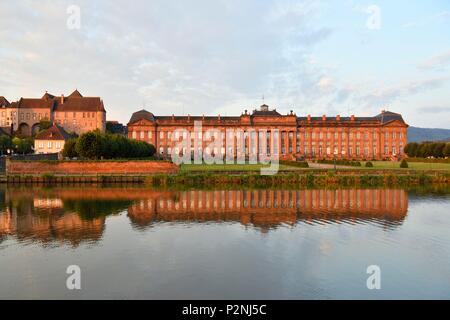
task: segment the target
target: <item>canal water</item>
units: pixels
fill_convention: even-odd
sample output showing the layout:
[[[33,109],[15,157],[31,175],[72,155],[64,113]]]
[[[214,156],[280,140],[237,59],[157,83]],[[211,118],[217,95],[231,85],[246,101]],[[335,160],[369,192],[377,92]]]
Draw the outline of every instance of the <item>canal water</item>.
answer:
[[[178,191],[156,190],[137,186],[119,187],[4,187],[0,188],[0,298],[50,299],[129,299],[377,299],[450,298],[450,193],[446,190],[356,189],[322,190],[316,189],[286,190],[197,190]],[[79,275],[81,290],[68,290],[67,278]],[[68,266],[78,266],[81,273],[67,274]]]

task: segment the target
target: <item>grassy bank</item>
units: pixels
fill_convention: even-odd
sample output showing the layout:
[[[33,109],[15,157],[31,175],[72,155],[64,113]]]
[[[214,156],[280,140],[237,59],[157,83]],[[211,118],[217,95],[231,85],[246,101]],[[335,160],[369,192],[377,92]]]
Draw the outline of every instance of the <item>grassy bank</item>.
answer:
[[[395,174],[396,173],[374,174],[367,173],[361,174],[353,172],[350,174],[341,173],[337,174],[331,171],[316,173],[296,172],[267,176],[252,173],[246,174],[234,174],[206,173],[196,174],[182,173],[174,175],[158,175],[150,176],[145,179],[146,184],[154,186],[172,186],[197,187],[208,186],[213,187],[236,186],[240,186],[261,188],[287,186],[315,186],[320,187],[333,186],[354,187],[361,186],[365,187],[386,186],[408,186],[434,184],[450,184],[450,173],[443,173],[439,172],[429,173]]]
[[[410,169],[417,170],[450,170],[450,163],[425,162],[416,162],[407,160],[408,164],[408,168],[403,170],[412,170]],[[395,169],[400,169],[400,162],[382,161],[371,161],[373,165],[372,169],[388,169],[386,170]],[[361,162],[364,168],[366,162]]]

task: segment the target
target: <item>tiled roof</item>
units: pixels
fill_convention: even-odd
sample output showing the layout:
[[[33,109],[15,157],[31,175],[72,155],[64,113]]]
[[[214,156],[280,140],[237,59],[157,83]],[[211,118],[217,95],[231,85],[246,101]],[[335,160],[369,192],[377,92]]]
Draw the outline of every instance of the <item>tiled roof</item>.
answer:
[[[5,107],[11,106],[10,105],[9,101],[5,98],[6,97],[0,96],[0,107],[6,106]]]
[[[64,98],[64,103],[61,103],[60,99],[55,98],[55,111],[83,111],[94,112],[101,111],[105,112],[104,106],[102,100],[98,97],[69,97]]]
[[[155,119],[154,115],[146,110],[143,109],[139,111],[133,113],[130,119],[129,123],[133,123],[138,121],[142,119],[145,119],[149,121],[154,121]]]
[[[54,99],[55,97],[55,96],[51,94],[50,95],[47,91],[42,97],[41,99],[48,100]]]
[[[266,110],[268,111],[260,110],[254,110],[252,114],[252,116],[282,116],[275,110]]]
[[[400,114],[389,111],[385,111],[375,116],[383,124],[393,121],[397,120],[403,122],[405,122]]]
[[[49,109],[53,108],[54,100],[45,100],[37,98],[21,98],[18,102],[17,107],[20,108],[38,108]]]
[[[98,97],[83,97],[77,89],[67,97],[57,97],[47,92],[40,98],[21,98],[18,102],[14,102],[9,105],[9,107],[27,108],[37,108],[50,109],[53,111],[76,111],[99,112],[97,111],[105,112],[103,101]],[[0,107],[1,105],[2,97],[0,97]],[[61,99],[63,99],[63,103],[61,103]]]
[[[36,135],[35,140],[67,140],[71,138],[72,136],[66,132],[63,128],[55,124],[53,126],[46,130],[40,132]]]
[[[68,98],[83,98],[83,97],[80,92],[77,89],[69,95]]]

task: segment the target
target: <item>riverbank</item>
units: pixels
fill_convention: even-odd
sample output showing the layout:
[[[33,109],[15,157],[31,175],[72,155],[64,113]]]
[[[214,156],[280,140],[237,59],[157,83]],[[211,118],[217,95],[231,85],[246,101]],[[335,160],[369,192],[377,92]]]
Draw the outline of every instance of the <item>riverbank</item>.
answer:
[[[388,170],[366,170],[362,169],[348,170],[309,169],[287,172],[280,172],[274,175],[261,175],[259,171],[247,172],[226,171],[222,172],[182,172],[174,174],[135,175],[131,174],[121,175],[70,175],[54,174],[30,175],[10,175],[1,177],[0,182],[11,184],[106,184],[110,183],[123,184],[141,184],[159,187],[199,187],[206,186],[210,187],[239,186],[263,187],[290,186],[300,186],[304,185],[321,187],[328,186],[356,187],[361,186],[408,186],[434,184],[441,184],[446,185],[450,184],[450,172],[444,171]]]

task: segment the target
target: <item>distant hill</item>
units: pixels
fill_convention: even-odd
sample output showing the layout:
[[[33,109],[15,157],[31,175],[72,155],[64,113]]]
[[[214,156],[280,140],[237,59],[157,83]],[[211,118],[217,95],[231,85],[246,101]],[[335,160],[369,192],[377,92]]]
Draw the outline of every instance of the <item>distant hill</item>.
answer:
[[[408,142],[412,142],[433,141],[450,141],[450,129],[423,128],[413,127],[408,127]]]

